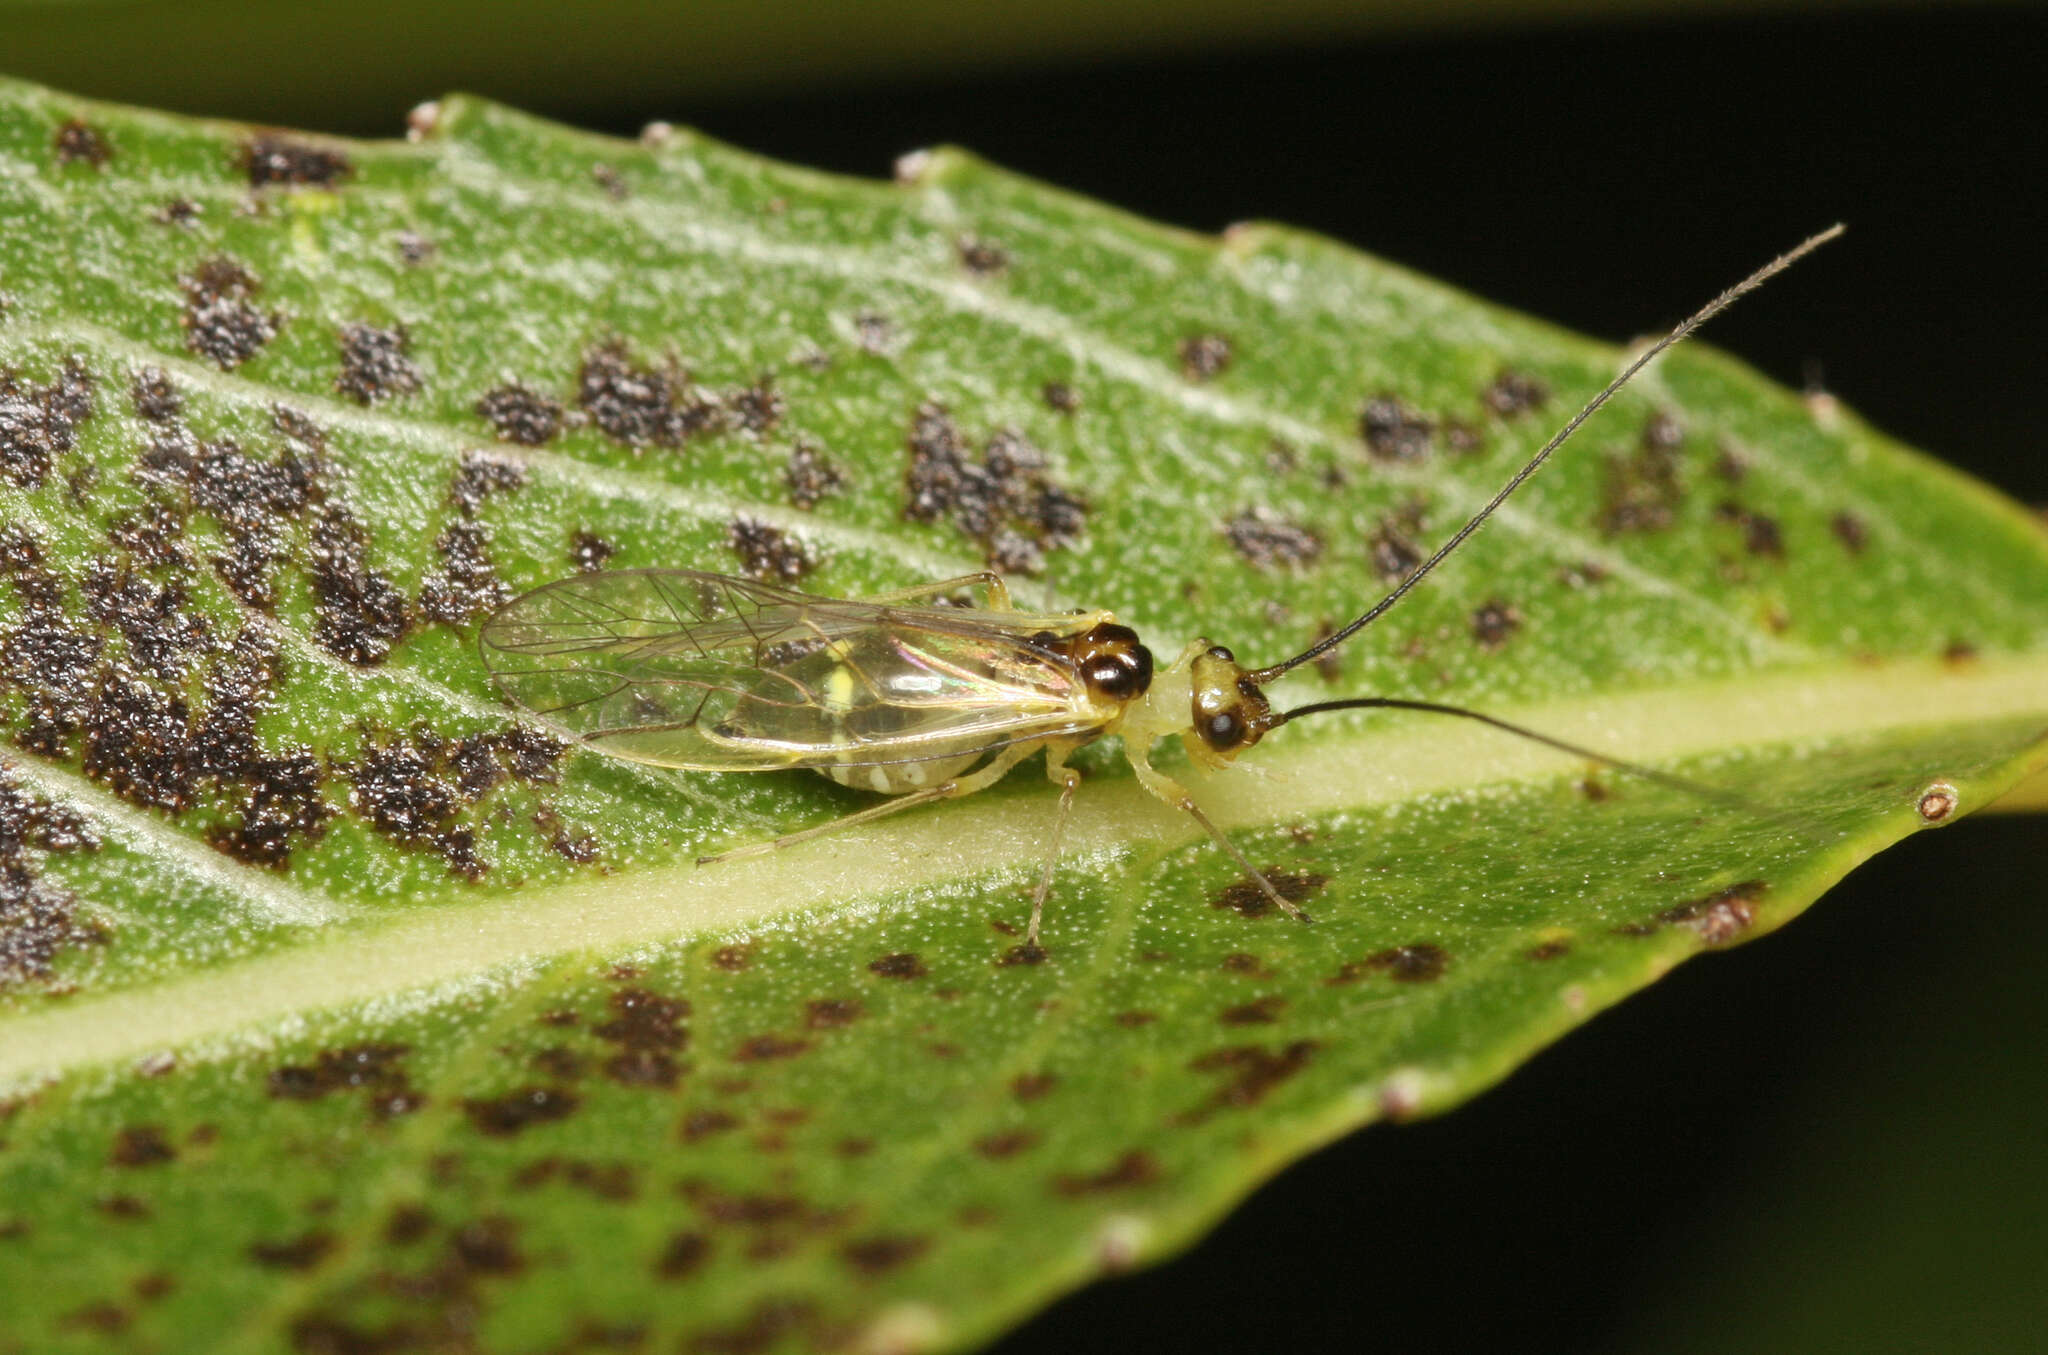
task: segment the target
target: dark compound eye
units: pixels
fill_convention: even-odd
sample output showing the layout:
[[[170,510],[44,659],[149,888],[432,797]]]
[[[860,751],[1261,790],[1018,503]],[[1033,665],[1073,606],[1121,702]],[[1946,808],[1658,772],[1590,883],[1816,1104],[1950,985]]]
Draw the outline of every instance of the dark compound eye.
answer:
[[[1245,730],[1244,721],[1233,711],[1225,711],[1209,717],[1203,726],[1202,732],[1206,742],[1219,751],[1236,747],[1242,741]]]
[[[1087,680],[1094,689],[1104,695],[1119,699],[1134,695],[1140,690],[1138,679],[1138,666],[1130,660],[1121,658],[1102,661],[1092,666],[1087,673]]]

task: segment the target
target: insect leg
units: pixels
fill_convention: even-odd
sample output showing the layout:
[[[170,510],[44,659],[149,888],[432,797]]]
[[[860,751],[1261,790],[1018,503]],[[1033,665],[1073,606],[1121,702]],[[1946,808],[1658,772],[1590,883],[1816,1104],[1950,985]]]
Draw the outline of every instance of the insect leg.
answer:
[[[1043,740],[1016,744],[1005,749],[981,769],[925,789],[898,796],[823,824],[782,836],[772,840],[697,858],[697,864],[704,865],[736,857],[760,854],[793,845],[806,840],[881,819],[918,806],[974,793],[994,783],[1021,761],[1045,745]]]
[[[1313,920],[1301,908],[1281,895],[1261,871],[1254,867],[1230,839],[1204,813],[1188,791],[1176,781],[1153,768],[1149,760],[1149,750],[1137,748],[1133,741],[1126,740],[1126,754],[1142,785],[1156,797],[1193,818],[1216,844],[1256,883],[1267,898],[1285,914],[1304,923]]]
[[[1062,787],[1055,823],[1042,873],[1033,895],[1031,916],[1024,945],[1028,947],[1037,947],[1044,904],[1048,895],[1075,793],[1081,778],[1078,772],[1065,766],[1065,759],[1075,745],[1054,743],[1047,748],[1047,774]]]
[[[1001,576],[993,571],[984,570],[973,573],[861,599],[866,602],[878,604],[900,604],[931,597],[940,597],[962,588],[979,587],[986,589],[989,610],[1008,611],[1014,608],[1007,586]]]

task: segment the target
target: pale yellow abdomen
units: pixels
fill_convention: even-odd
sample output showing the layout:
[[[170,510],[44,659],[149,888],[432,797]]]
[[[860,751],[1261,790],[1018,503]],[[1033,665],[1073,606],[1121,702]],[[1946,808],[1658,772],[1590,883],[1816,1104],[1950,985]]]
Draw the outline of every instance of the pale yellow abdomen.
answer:
[[[900,795],[928,789],[941,784],[965,771],[981,757],[980,751],[962,755],[931,760],[865,765],[825,765],[814,768],[839,784],[852,788],[888,795]]]

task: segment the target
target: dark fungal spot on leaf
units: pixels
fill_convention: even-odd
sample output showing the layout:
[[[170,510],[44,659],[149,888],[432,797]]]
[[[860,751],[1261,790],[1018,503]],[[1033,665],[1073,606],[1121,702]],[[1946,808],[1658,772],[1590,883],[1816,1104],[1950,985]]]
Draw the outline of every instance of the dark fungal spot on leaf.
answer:
[[[1013,1095],[1019,1102],[1031,1102],[1042,1098],[1056,1086],[1058,1079],[1054,1074],[1042,1073],[1021,1074],[1011,1080],[1010,1088]]]
[[[1608,568],[1597,561],[1585,560],[1561,566],[1557,572],[1558,581],[1565,586],[1576,589],[1588,588],[1604,582],[1609,578]]]
[[[493,495],[514,493],[525,485],[527,476],[525,468],[516,462],[481,451],[469,451],[464,453],[451,481],[448,497],[463,517],[473,517]]]
[[[89,1303],[64,1314],[58,1324],[68,1330],[93,1332],[108,1336],[118,1335],[127,1329],[133,1318],[129,1310],[111,1302],[102,1300]]]
[[[735,1048],[731,1057],[737,1062],[761,1062],[791,1058],[807,1052],[811,1046],[809,1041],[769,1033],[750,1037]]]
[[[464,1271],[492,1275],[512,1275],[524,1270],[526,1262],[518,1247],[518,1223],[504,1216],[491,1215],[470,1222],[453,1231],[449,1241],[450,1256]]]
[[[823,452],[810,442],[799,439],[790,452],[782,475],[792,505],[808,511],[824,498],[840,492],[847,483],[845,474],[824,456]]]
[[[727,544],[739,559],[739,572],[746,577],[766,582],[795,583],[811,570],[815,563],[799,539],[769,524],[742,514],[732,519],[727,528]]]
[[[1746,508],[1737,502],[1730,500],[1716,505],[1716,516],[1722,521],[1734,524],[1741,529],[1745,549],[1749,555],[1782,560],[1785,552],[1781,528],[1775,518]]]
[[[311,544],[312,584],[316,602],[315,637],[322,647],[350,664],[367,667],[381,664],[409,627],[410,619],[405,597],[387,575],[368,566],[368,534],[344,506],[329,501],[314,520]]]
[[[197,204],[183,197],[172,199],[164,203],[150,218],[155,224],[168,227],[181,228],[191,227],[199,218],[202,212]]]
[[[1602,501],[1595,520],[1604,536],[1661,531],[1671,528],[1685,496],[1675,444],[1669,445],[1647,439],[1627,457],[1611,455],[1604,462]]]
[[[731,1131],[739,1126],[740,1120],[731,1113],[717,1109],[692,1110],[684,1117],[679,1130],[680,1137],[686,1143],[694,1143],[718,1134]]]
[[[1197,1124],[1221,1110],[1247,1108],[1259,1104],[1276,1088],[1307,1067],[1320,1045],[1314,1040],[1300,1040],[1273,1051],[1257,1045],[1234,1046],[1209,1051],[1192,1060],[1187,1067],[1197,1073],[1226,1073],[1226,1079],[1202,1104],[1176,1118],[1179,1124]]]
[[[274,185],[330,188],[353,171],[349,158],[341,150],[278,134],[262,134],[245,143],[242,154],[242,163],[252,189]]]
[[[118,1221],[131,1222],[149,1219],[154,1214],[147,1202],[133,1195],[116,1194],[95,1200],[95,1209],[105,1217]]]
[[[449,525],[438,536],[433,547],[441,563],[422,577],[416,610],[424,621],[456,625],[493,611],[510,597],[510,590],[498,577],[488,555],[490,532],[482,523],[462,520]]]
[[[1664,923],[1685,926],[1696,932],[1704,944],[1712,946],[1725,945],[1739,938],[1754,923],[1757,903],[1768,888],[1763,881],[1754,879],[1737,883],[1707,896],[1679,904],[1660,913],[1657,918]]]
[[[1549,398],[1548,386],[1534,376],[1504,368],[1481,393],[1480,404],[1490,414],[1501,419],[1512,419],[1541,407]]]
[[[676,446],[697,433],[715,430],[723,423],[724,414],[713,397],[689,384],[686,372],[673,362],[660,369],[638,365],[632,359],[623,340],[614,339],[588,351],[583,360],[578,383],[578,405],[605,435],[630,447]]]
[[[401,740],[386,744],[372,745],[349,771],[351,785],[350,806],[379,832],[403,845],[437,854],[456,875],[475,881],[487,871],[487,864],[477,855],[475,829],[459,822],[458,813],[464,801],[456,785],[444,776],[438,747],[413,740]]]
[[[618,1052],[603,1065],[607,1076],[622,1086],[668,1088],[675,1086],[683,1070],[674,1055],[688,1045],[687,1019],[691,1010],[687,1002],[640,988],[628,988],[610,994],[611,1020],[592,1029],[596,1037],[617,1046]]]
[[[1276,995],[1269,995],[1249,1002],[1228,1007],[1219,1013],[1218,1019],[1221,1024],[1235,1026],[1271,1024],[1277,1021],[1288,1004],[1286,998]]]
[[[259,1241],[250,1245],[248,1255],[254,1263],[268,1268],[301,1271],[312,1270],[333,1251],[337,1240],[331,1232],[316,1230],[294,1238],[281,1240]]]
[[[869,971],[883,978],[906,980],[923,978],[929,972],[915,953],[894,953],[872,960],[868,966]]]
[[[1316,535],[1303,526],[1261,506],[1240,512],[1223,525],[1223,532],[1230,545],[1249,563],[1262,568],[1275,566],[1302,567],[1314,563],[1322,552],[1322,543]]]
[[[252,358],[275,337],[283,317],[257,308],[253,298],[261,291],[261,283],[236,260],[220,255],[201,264],[195,272],[179,280],[186,299],[182,316],[187,348],[225,370],[233,370]]]
[[[1157,1014],[1150,1011],[1133,1009],[1117,1013],[1112,1019],[1117,1025],[1129,1029],[1141,1028],[1157,1021]]]
[[[726,972],[741,972],[747,969],[752,961],[752,951],[750,946],[743,944],[728,944],[713,951],[709,961],[713,967]]]
[[[1837,539],[1853,555],[1861,554],[1868,544],[1868,530],[1860,517],[1846,511],[1835,513],[1830,521],[1831,530]]]
[[[853,322],[856,344],[863,352],[875,356],[887,356],[896,345],[896,326],[887,316],[876,312],[864,312],[855,316]]]
[[[589,531],[579,530],[572,534],[569,555],[570,562],[578,572],[588,573],[600,571],[617,552],[617,547],[605,538]]]
[[[76,918],[76,897],[41,877],[41,857],[50,853],[87,852],[97,850],[101,842],[88,823],[68,807],[26,792],[17,785],[10,764],[0,758],[0,990],[27,981],[49,979],[56,958],[68,949],[104,940],[101,930]]]
[[[956,251],[961,264],[971,275],[988,277],[1009,267],[1010,259],[1006,250],[993,241],[981,237],[967,236],[956,241]]]
[[[863,1275],[876,1276],[898,1269],[923,1255],[931,1246],[928,1238],[893,1235],[885,1235],[852,1240],[840,1247],[840,1256],[850,1268]]]
[[[343,326],[338,336],[342,365],[334,384],[338,393],[365,406],[393,397],[417,393],[423,385],[420,370],[407,354],[410,346],[409,333],[403,325],[381,328],[357,321]]]
[[[501,440],[527,446],[542,446],[554,438],[561,429],[564,411],[560,403],[519,383],[509,383],[492,389],[480,398],[475,406],[475,412],[489,423]]]
[[[1054,381],[1043,384],[1040,392],[1042,401],[1049,409],[1062,414],[1073,414],[1079,410],[1082,402],[1078,393],[1069,383]]]
[[[701,1232],[680,1232],[671,1235],[654,1265],[654,1272],[661,1279],[671,1281],[685,1279],[700,1270],[708,1259],[712,1249],[711,1239]]]
[[[1006,949],[997,962],[1000,967],[1034,966],[1042,963],[1049,958],[1050,952],[1040,944],[1032,943],[1021,943]]]
[[[762,375],[753,386],[738,389],[727,396],[724,403],[732,424],[744,431],[756,434],[767,433],[780,423],[786,411],[786,402],[774,385],[772,376]]]
[[[1386,949],[1358,961],[1347,962],[1326,982],[1327,986],[1348,985],[1375,974],[1380,974],[1397,982],[1414,983],[1434,982],[1442,977],[1448,967],[1450,956],[1440,947],[1430,943],[1414,943]]]
[[[734,1325],[702,1328],[688,1337],[684,1350],[690,1355],[761,1355],[790,1344],[798,1337],[815,1332],[818,1322],[816,1304],[807,1299],[789,1296],[772,1296],[756,1302],[745,1319]]]
[[[1052,1185],[1055,1193],[1072,1198],[1112,1192],[1149,1185],[1160,1179],[1161,1173],[1156,1159],[1146,1150],[1135,1149],[1125,1153],[1101,1171],[1091,1174],[1063,1174],[1054,1178]]]
[[[1542,942],[1526,951],[1526,957],[1533,961],[1542,962],[1560,958],[1570,953],[1571,947],[1570,942],[1560,939]]]
[[[109,1158],[113,1166],[128,1168],[158,1166],[175,1160],[177,1153],[160,1125],[138,1125],[123,1128],[115,1136]]]
[[[40,489],[51,473],[58,458],[74,450],[78,427],[96,414],[95,380],[80,360],[68,357],[57,377],[43,386],[24,386],[14,372],[0,368],[0,479],[24,489]]]
[[[74,118],[60,125],[53,140],[53,147],[58,164],[85,163],[95,170],[102,168],[113,156],[113,149],[102,133],[81,119]]]
[[[842,1028],[852,1024],[864,1014],[861,1004],[854,999],[815,999],[807,1004],[806,1024],[813,1030]]]
[[[175,1292],[177,1285],[176,1278],[166,1271],[150,1271],[136,1277],[131,1283],[130,1292],[139,1301],[145,1303],[158,1302]]]
[[[1413,462],[1425,458],[1431,449],[1434,430],[1433,421],[1391,396],[1381,396],[1365,402],[1359,420],[1360,433],[1371,456],[1382,462]]]
[[[1261,918],[1277,911],[1257,882],[1247,877],[1229,883],[1211,899],[1211,907],[1231,909],[1248,918]],[[1261,868],[1261,872],[1281,897],[1293,904],[1318,894],[1328,884],[1328,877],[1314,872],[1287,872],[1271,864]]]
[[[143,367],[132,376],[130,387],[131,402],[138,416],[149,423],[163,424],[175,421],[182,414],[182,398],[168,374],[159,367]]]
[[[966,441],[943,406],[928,401],[917,410],[908,438],[909,464],[906,474],[904,516],[917,523],[950,520],[959,531],[981,544],[988,563],[1005,572],[1032,573],[1043,567],[1043,552],[1074,544],[1086,523],[1085,502],[1050,479],[1049,463],[1043,451],[1016,429],[1000,429],[989,437],[981,461],[970,460]]]
[[[1739,452],[1733,448],[1723,447],[1713,462],[1713,471],[1716,476],[1732,485],[1741,483],[1747,476],[1750,468],[1748,460]]]
[[[564,1089],[526,1085],[494,1098],[468,1098],[461,1103],[475,1130],[490,1136],[505,1137],[519,1134],[530,1128],[564,1119],[573,1114],[580,1104],[580,1097]]]
[[[1002,1160],[1012,1157],[1037,1145],[1042,1137],[1032,1130],[1019,1129],[990,1134],[974,1141],[974,1150],[981,1156],[990,1160]]]
[[[1471,618],[1471,634],[1483,650],[1492,651],[1500,650],[1522,625],[1522,616],[1512,604],[1496,599],[1490,599],[1475,610]]]
[[[320,1051],[311,1064],[280,1066],[267,1077],[267,1092],[274,1099],[312,1101],[339,1092],[363,1091],[373,1094],[407,1089],[410,1083],[402,1062],[411,1047],[400,1043],[368,1043]]]
[[[529,1060],[529,1067],[557,1082],[572,1082],[581,1078],[586,1072],[586,1061],[583,1055],[566,1046],[556,1045],[537,1050]]]
[[[432,239],[417,231],[411,230],[402,230],[393,238],[393,243],[402,263],[409,267],[417,267],[432,259],[438,248]]]
[[[434,1228],[434,1216],[422,1205],[414,1203],[396,1205],[387,1217],[382,1233],[383,1240],[390,1245],[400,1247],[409,1246],[426,1238]]]
[[[1407,577],[1422,561],[1423,554],[1408,536],[1403,523],[1393,516],[1380,521],[1368,541],[1368,557],[1375,571],[1382,581],[1391,583]]]
[[[1233,360],[1233,348],[1227,337],[1211,332],[1183,338],[1178,345],[1178,354],[1182,375],[1191,382],[1204,383],[1222,374]]]

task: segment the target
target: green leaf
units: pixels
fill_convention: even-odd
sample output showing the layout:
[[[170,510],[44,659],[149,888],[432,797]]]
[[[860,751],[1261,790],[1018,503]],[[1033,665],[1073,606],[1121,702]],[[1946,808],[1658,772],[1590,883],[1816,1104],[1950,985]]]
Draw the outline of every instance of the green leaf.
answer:
[[[451,99],[412,146],[321,142],[82,104],[18,85],[0,87],[0,724],[0,1350],[914,1349],[969,1345],[1085,1278],[1172,1250],[1279,1164],[1366,1121],[1448,1109],[1575,1024],[1694,954],[1778,926],[1880,846],[1989,801],[2039,760],[2048,711],[2048,539],[1989,491],[1700,347],[1665,356],[1436,577],[1327,667],[1288,679],[1282,704],[1367,692],[1462,703],[1740,793],[1749,814],[1607,773],[1485,729],[1390,713],[1289,727],[1196,794],[1319,920],[1278,918],[1187,820],[1145,797],[1109,743],[1090,750],[1038,964],[1016,947],[1057,797],[1027,772],[982,795],[771,855],[696,867],[699,853],[826,821],[866,802],[814,776],[665,773],[558,746],[497,702],[472,647],[478,617],[499,599],[587,566],[753,569],[846,597],[1008,564],[1027,603],[1112,608],[1167,657],[1200,632],[1268,663],[1350,615],[1466,516],[1618,362],[1617,354],[1308,236],[1260,225],[1215,241],[1160,229],[947,152],[910,161],[896,186],[843,181],[772,165],[682,133],[633,146]],[[906,501],[916,450],[1015,491],[993,515]]]

